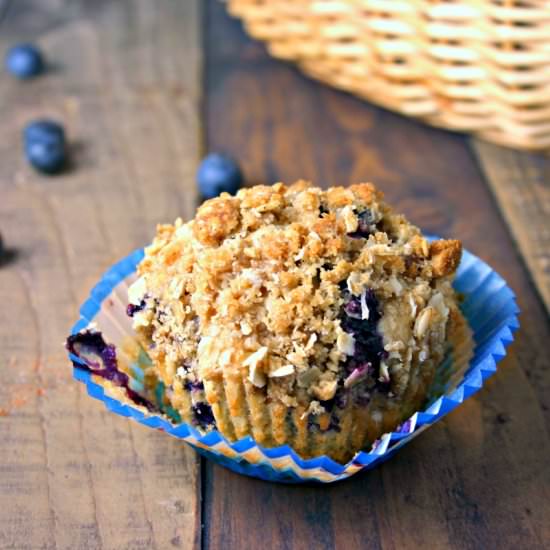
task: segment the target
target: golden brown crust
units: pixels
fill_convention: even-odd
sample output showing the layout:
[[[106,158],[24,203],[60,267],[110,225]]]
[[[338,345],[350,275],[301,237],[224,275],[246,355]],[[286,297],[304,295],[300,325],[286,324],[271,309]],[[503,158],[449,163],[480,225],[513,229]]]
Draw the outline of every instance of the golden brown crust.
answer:
[[[197,240],[203,244],[209,246],[214,246],[227,237],[239,226],[239,205],[237,200],[227,196],[206,201],[198,210],[193,227],[193,233]]]
[[[436,277],[442,277],[450,275],[455,272],[460,262],[462,251],[462,245],[460,241],[456,240],[438,240],[430,244],[430,255],[433,271],[433,275]]]
[[[229,439],[250,433],[268,446],[287,441],[304,456],[315,455],[320,444],[331,456],[342,457],[371,441],[374,434],[409,413],[423,395],[446,349],[446,327],[457,302],[450,281],[462,253],[459,241],[438,241],[430,245],[417,228],[383,202],[383,195],[370,183],[320,190],[301,180],[288,187],[281,183],[240,190],[234,198],[226,194],[202,204],[192,222],[158,226],[156,237],[139,267],[140,278],[130,291],[130,300],[147,306],[134,317],[134,325],[144,345],[148,346],[158,374],[172,394],[172,403],[186,419],[196,417],[196,408],[209,402],[218,428]],[[381,315],[369,338],[380,339],[383,349],[372,361],[368,376],[361,370],[370,361],[354,372],[360,335],[345,330],[345,308],[351,299],[360,310],[352,314],[365,321]],[[326,404],[335,400],[347,401],[338,409]],[[340,433],[351,426],[355,426],[353,434]]]

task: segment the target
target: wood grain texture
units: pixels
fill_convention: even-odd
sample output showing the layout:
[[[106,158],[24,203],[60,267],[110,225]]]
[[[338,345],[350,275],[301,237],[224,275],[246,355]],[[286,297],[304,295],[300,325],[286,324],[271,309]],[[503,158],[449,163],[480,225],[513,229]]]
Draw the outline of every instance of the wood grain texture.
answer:
[[[322,488],[282,486],[245,478],[207,462],[205,497],[205,548],[282,548],[286,549],[333,548],[415,549],[420,548],[547,548],[550,542],[550,477],[549,468],[550,384],[548,350],[550,327],[547,318],[465,138],[429,128],[384,111],[304,78],[294,67],[268,58],[263,47],[247,38],[237,21],[230,20],[215,0],[208,2],[206,85],[207,142],[209,149],[225,151],[240,159],[249,183],[289,182],[304,176],[324,186],[372,180],[384,190],[388,199],[428,232],[461,238],[466,247],[493,265],[516,290],[522,310],[522,327],[512,349],[496,375],[482,391],[379,468],[336,485]]]
[[[53,64],[43,78],[24,84],[0,76],[0,119],[4,128],[0,151],[0,229],[14,257],[0,271],[0,548],[58,548],[67,549],[172,548],[290,548],[546,548],[550,540],[550,439],[549,322],[465,138],[426,128],[309,81],[292,68],[269,59],[262,47],[248,40],[215,0],[209,1],[207,16],[208,71],[205,110],[209,148],[225,150],[240,159],[250,183],[307,177],[323,185],[371,179],[382,187],[391,201],[427,231],[462,238],[468,248],[491,263],[516,289],[522,311],[522,328],[508,358],[483,391],[376,470],[331,487],[284,487],[238,476],[209,463],[204,474],[204,519],[200,515],[200,474],[198,457],[179,442],[110,414],[75,385],[61,343],[89,289],[106,267],[130,250],[149,241],[156,222],[191,216],[195,205],[193,176],[200,149],[200,0],[16,0],[1,28],[0,49],[17,40],[37,39]],[[39,177],[26,166],[20,151],[20,130],[29,119],[47,115],[64,121],[72,144],[73,169],[58,178]]]
[[[550,158],[541,154],[529,154],[486,143],[472,138],[472,146],[478,157],[480,164],[513,236],[518,245],[550,315]]]
[[[129,548],[191,548],[200,546],[200,463],[195,453],[178,441],[107,412],[103,405],[87,397],[81,386],[71,381],[71,370],[62,345],[81,303],[100,274],[114,261],[150,240],[156,223],[192,214],[195,200],[194,172],[200,151],[200,117],[201,45],[199,0],[171,1],[128,0],[110,1],[20,0],[13,2],[3,22],[0,43],[2,53],[13,41],[36,40],[50,61],[50,70],[41,78],[21,84],[3,73],[0,78],[0,120],[4,131],[0,152],[0,231],[15,257],[0,268],[0,453],[0,548],[118,549]],[[71,169],[61,176],[48,178],[33,173],[22,157],[20,139],[22,126],[32,118],[51,116],[64,123],[72,146]]]

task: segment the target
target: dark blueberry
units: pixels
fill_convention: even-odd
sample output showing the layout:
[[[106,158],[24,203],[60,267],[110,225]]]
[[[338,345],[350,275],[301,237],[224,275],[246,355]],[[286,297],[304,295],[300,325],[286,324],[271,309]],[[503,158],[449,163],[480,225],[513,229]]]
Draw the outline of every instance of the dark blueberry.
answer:
[[[321,399],[320,403],[327,412],[331,412],[334,407],[336,400],[334,396],[332,399],[323,401]]]
[[[156,313],[156,319],[160,325],[163,325],[166,319],[167,315],[165,311],[159,308]]]
[[[333,414],[331,416],[329,425],[328,430],[339,432],[341,431],[341,428],[339,424],[339,418]]]
[[[215,419],[213,415],[212,410],[209,404],[205,402],[201,402],[193,404],[192,409],[194,413],[196,423],[201,427],[205,428],[211,425],[215,424]]]
[[[335,402],[336,406],[340,409],[344,409],[347,405],[349,393],[343,390],[342,391],[338,390],[335,396]]]
[[[86,330],[86,331],[69,336],[66,343],[67,350],[83,360],[92,370],[98,370],[101,366],[97,363],[93,363],[90,358],[85,357],[83,353],[91,353],[100,358],[106,370],[116,370],[117,366],[116,361],[116,354],[112,345],[108,345],[99,331]]]
[[[372,289],[365,290],[365,302],[369,312],[368,319],[362,320],[361,317],[362,310],[361,305],[361,298],[350,294],[346,287],[343,291],[343,296],[345,301],[344,306],[344,311],[346,314],[342,320],[349,326],[351,332],[365,332],[367,325],[372,333],[380,318],[380,314],[378,310],[378,302]]]
[[[312,278],[312,284],[314,288],[319,288],[319,287],[321,283],[321,269],[319,268],[317,268],[315,273]]]
[[[189,364],[183,363],[178,366],[180,367],[187,373],[189,373],[191,369],[191,366]]]
[[[347,316],[361,319],[361,313],[362,311],[361,306],[360,299],[352,296],[349,301],[345,304],[344,309]]]
[[[65,134],[63,128],[58,123],[48,120],[40,120],[29,123],[25,128],[23,134],[24,148],[27,159],[33,167],[42,172],[50,174],[58,172],[64,167],[66,160],[66,149]]]
[[[50,174],[59,173],[65,164],[65,148],[59,144],[39,142],[33,142],[25,146],[25,152],[27,159],[32,166],[39,171],[45,173]]]
[[[354,238],[368,238],[368,236],[376,232],[377,229],[376,224],[374,217],[372,213],[368,208],[358,214],[358,225],[357,230],[351,233],[348,233],[348,236]]]
[[[314,417],[308,417],[307,425],[308,431],[317,431],[320,429],[318,424],[315,421]]]
[[[68,337],[66,343],[66,349],[80,359],[83,363],[73,362],[76,368],[84,369],[89,371],[96,375],[111,381],[118,386],[125,388],[128,397],[136,404],[143,406],[152,411],[158,409],[152,403],[136,392],[129,387],[129,378],[127,374],[118,369],[115,345],[107,344],[99,331],[86,330]]]
[[[347,289],[342,289],[344,301],[340,318],[342,329],[355,337],[355,352],[353,356],[346,359],[343,366],[343,372],[348,376],[355,372],[354,376],[361,373],[361,387],[367,390],[380,386],[383,391],[387,391],[389,385],[378,381],[380,374],[380,366],[381,360],[386,358],[387,354],[383,347],[383,340],[377,329],[377,325],[381,317],[378,301],[373,290],[368,288],[365,292],[365,301],[369,311],[369,319],[361,319],[361,307],[360,298],[351,295]],[[359,400],[363,403],[367,403],[370,398],[368,391],[366,396],[359,396]],[[356,402],[358,397],[356,390],[355,398]]]
[[[371,397],[370,392],[364,389],[359,391],[354,395],[354,398],[353,400],[356,405],[366,407],[370,403],[370,399]]]
[[[139,305],[132,304],[128,304],[127,309],[126,307],[126,312],[129,317],[133,317],[137,312],[141,311],[145,308],[146,302],[145,304],[145,300],[142,300]]]
[[[391,380],[385,381],[381,381],[377,379],[375,385],[376,389],[381,393],[386,395],[389,397],[394,397],[393,393],[391,391]]]
[[[198,381],[192,382],[189,381],[184,384],[184,388],[188,391],[200,391],[204,390],[204,385],[202,381]]]
[[[5,59],[5,64],[6,70],[14,76],[20,79],[28,79],[36,76],[42,72],[44,68],[44,61],[41,53],[36,46],[29,44],[19,44],[8,50]]]
[[[44,119],[40,119],[29,123],[24,129],[23,136],[24,143],[28,143],[38,141],[54,141],[58,143],[65,143],[65,133],[63,127],[58,123],[52,120]]]
[[[216,153],[211,153],[202,160],[197,172],[197,182],[201,195],[207,199],[215,197],[224,192],[235,194],[242,184],[242,174],[236,162],[230,157]]]

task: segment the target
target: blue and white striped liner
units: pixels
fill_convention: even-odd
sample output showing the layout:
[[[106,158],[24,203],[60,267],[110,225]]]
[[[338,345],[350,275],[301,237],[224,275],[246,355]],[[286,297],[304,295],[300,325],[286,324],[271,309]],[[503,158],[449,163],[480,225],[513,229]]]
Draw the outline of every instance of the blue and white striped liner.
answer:
[[[372,468],[392,456],[395,451],[432,424],[454,409],[482,387],[484,380],[496,372],[496,365],[506,354],[505,347],[513,341],[513,334],[519,326],[517,316],[519,312],[514,294],[500,275],[478,258],[465,250],[455,281],[455,288],[466,296],[462,308],[472,330],[475,342],[474,355],[462,379],[450,385],[442,396],[436,399],[424,410],[417,412],[396,431],[386,434],[368,451],[361,451],[345,466],[325,456],[312,459],[302,459],[288,445],[265,449],[248,436],[236,442],[228,442],[217,430],[202,435],[193,426],[183,423],[175,425],[165,417],[149,413],[128,401],[122,402],[106,394],[104,387],[86,370],[74,367],[74,378],[85,384],[89,395],[103,402],[108,409],[122,416],[130,417],[147,426],[159,429],[190,444],[201,454],[239,473],[271,481],[290,483],[317,482],[332,482],[346,478],[361,470]],[[131,324],[125,313],[127,287],[135,277],[134,273],[137,265],[143,257],[143,250],[137,250],[110,268],[91,292],[90,296],[80,309],[80,319],[72,328],[73,335],[96,321],[110,343],[118,344],[116,334],[131,335]],[[139,387],[139,368],[135,368],[135,384]],[[72,362],[82,362],[70,353]]]

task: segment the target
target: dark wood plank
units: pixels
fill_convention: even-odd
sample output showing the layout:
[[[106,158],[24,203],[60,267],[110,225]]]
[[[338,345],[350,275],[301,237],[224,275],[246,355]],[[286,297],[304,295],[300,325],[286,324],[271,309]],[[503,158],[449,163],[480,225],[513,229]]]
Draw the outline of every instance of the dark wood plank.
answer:
[[[330,487],[285,487],[245,478],[207,462],[205,494],[205,548],[213,548],[435,548],[545,548],[550,540],[549,406],[550,386],[548,347],[550,328],[546,314],[532,287],[509,234],[464,137],[429,128],[374,107],[302,77],[295,68],[268,58],[263,47],[245,37],[238,23],[226,17],[223,7],[213,0],[208,5],[206,85],[207,148],[229,152],[241,161],[249,183],[289,181],[304,177],[324,186],[370,180],[378,184],[397,207],[428,232],[461,238],[467,247],[497,268],[517,292],[523,312],[521,330],[511,352],[496,375],[478,395],[377,469]]]
[[[125,548],[188,548],[200,546],[200,477],[198,456],[182,443],[110,413],[71,380],[71,369],[61,344],[91,286],[112,262],[149,241],[158,222],[192,214],[195,192],[193,176],[200,149],[200,122],[201,26],[198,0],[151,2],[147,0],[101,1],[19,0],[9,9],[0,40],[0,52],[15,41],[32,39],[40,44],[52,64],[49,73],[31,82],[19,83],[4,73],[0,78],[0,119],[4,133],[0,150],[0,228],[7,246],[19,252],[12,262],[0,268],[0,409],[0,548],[120,549]],[[23,161],[20,144],[22,127],[29,119],[51,115],[64,123],[73,147],[71,171],[57,177],[39,177]]]
[[[549,313],[550,312],[550,159],[547,155],[522,152],[484,142],[473,138],[471,143],[496,199],[515,240],[527,264],[531,274]]]

